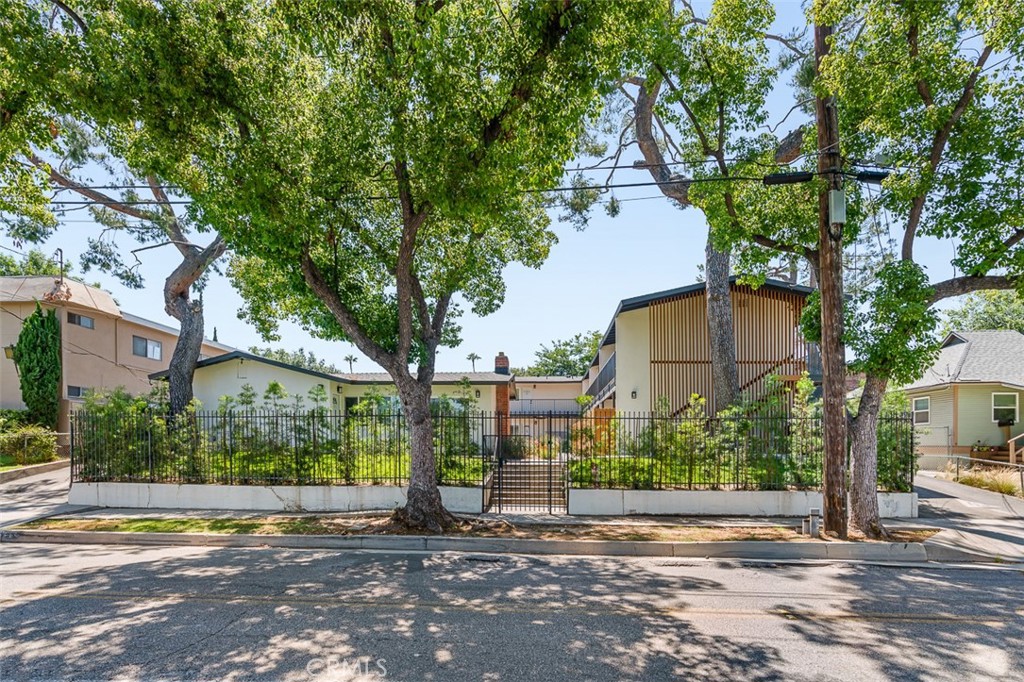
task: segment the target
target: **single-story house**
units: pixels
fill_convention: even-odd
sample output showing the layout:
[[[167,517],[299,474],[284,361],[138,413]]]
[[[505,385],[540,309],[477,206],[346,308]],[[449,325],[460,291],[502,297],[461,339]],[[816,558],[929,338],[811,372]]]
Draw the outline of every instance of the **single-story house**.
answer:
[[[284,406],[292,404],[296,396],[302,397],[306,409],[312,406],[308,393],[320,385],[328,397],[328,410],[346,412],[367,396],[374,393],[388,397],[396,397],[393,381],[386,372],[332,374],[304,368],[236,350],[216,357],[203,359],[197,363],[193,381],[194,396],[201,402],[204,410],[216,410],[222,396],[237,398],[247,384],[257,393],[256,405],[265,406],[263,395],[272,381],[279,382],[288,396],[280,403]],[[495,360],[495,372],[439,372],[435,374],[432,393],[433,397],[470,398],[476,402],[476,408],[482,411],[509,414],[509,395],[514,392],[514,379],[509,371],[508,358],[501,352]],[[150,380],[161,380],[167,377],[167,370],[150,374]]]
[[[943,340],[938,357],[919,379],[897,389],[904,391],[909,399],[919,443],[918,451],[925,455],[965,455],[982,450],[987,457],[1005,458],[1007,440],[1024,432],[1020,417],[1021,398],[1024,393],[1024,335],[1014,330],[987,330],[964,332],[952,332]]]

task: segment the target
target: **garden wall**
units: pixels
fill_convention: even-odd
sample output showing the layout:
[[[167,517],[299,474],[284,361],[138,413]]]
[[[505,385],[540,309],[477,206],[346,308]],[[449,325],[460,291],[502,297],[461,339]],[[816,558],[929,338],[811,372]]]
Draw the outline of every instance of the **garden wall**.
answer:
[[[194,509],[280,512],[287,511],[331,512],[393,509],[406,503],[406,488],[401,486],[263,486],[98,482],[74,482],[69,493],[69,503],[93,506],[156,509]],[[451,512],[482,514],[484,490],[479,487],[440,486],[444,506]]]
[[[653,491],[618,489],[568,489],[568,512],[572,515],[683,515],[706,516],[767,516],[796,517],[808,515],[811,508],[823,509],[823,495],[817,491],[754,491],[668,490]],[[878,493],[881,518],[916,518],[919,514],[917,493],[885,493]]]

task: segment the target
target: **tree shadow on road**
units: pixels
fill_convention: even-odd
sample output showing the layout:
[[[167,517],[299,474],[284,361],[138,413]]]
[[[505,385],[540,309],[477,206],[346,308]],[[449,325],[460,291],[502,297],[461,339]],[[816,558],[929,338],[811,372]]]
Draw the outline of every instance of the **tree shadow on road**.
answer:
[[[879,671],[887,679],[916,680],[1018,679],[1024,667],[1020,646],[1024,632],[1024,582],[1019,573],[976,569],[878,567],[852,566],[836,579],[851,597],[842,605],[810,612],[785,601],[775,605],[776,612],[787,619],[789,630],[810,642],[830,647],[855,647],[870,653],[877,662]]]
[[[85,567],[24,594],[4,592],[0,662],[3,679],[219,679],[347,680],[380,678],[379,663],[396,680],[697,679],[777,680],[784,678],[779,652],[769,643],[709,636],[686,621],[687,596],[726,588],[712,579],[644,571],[635,563],[612,558],[582,560],[513,556],[223,549],[158,550],[153,548],[118,549],[19,545],[18,557],[41,561],[79,551]],[[123,558],[120,565],[102,566],[103,553]]]

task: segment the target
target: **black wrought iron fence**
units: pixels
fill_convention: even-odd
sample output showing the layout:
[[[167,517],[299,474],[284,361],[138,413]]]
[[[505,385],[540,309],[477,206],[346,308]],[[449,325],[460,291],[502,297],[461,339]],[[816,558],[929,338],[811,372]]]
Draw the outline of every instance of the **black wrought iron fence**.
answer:
[[[820,488],[822,479],[823,430],[820,417],[787,415],[703,417],[620,413],[612,417],[583,417],[572,433],[567,472],[571,488],[674,489],[720,489],[775,490]],[[885,415],[879,421],[879,490],[911,491],[915,466],[913,425],[909,415]]]
[[[443,485],[475,486],[484,484],[499,461],[514,459],[556,459],[570,486],[580,488],[682,489],[813,489],[821,486],[823,448],[821,418],[783,414],[710,418],[621,413],[611,417],[542,414],[524,415],[466,412],[433,417],[437,482]],[[143,410],[126,413],[76,413],[73,417],[72,475],[76,481],[120,481],[270,485],[405,485],[409,479],[411,452],[407,423],[401,414],[348,415],[318,411],[299,413],[264,411],[210,412],[181,415],[175,421]],[[913,424],[909,414],[882,416],[879,425],[878,469],[880,490],[910,491],[916,462]]]
[[[94,414],[79,412],[73,416],[73,451],[72,474],[75,481],[126,481],[172,483],[210,483],[248,485],[404,485],[409,481],[410,459],[409,431],[401,414],[348,415],[315,411],[303,413],[263,411],[189,413],[174,419],[142,411],[125,414]],[[444,485],[470,486],[482,484],[492,463],[482,447],[485,433],[494,431],[495,416],[466,413],[433,417],[437,483]]]

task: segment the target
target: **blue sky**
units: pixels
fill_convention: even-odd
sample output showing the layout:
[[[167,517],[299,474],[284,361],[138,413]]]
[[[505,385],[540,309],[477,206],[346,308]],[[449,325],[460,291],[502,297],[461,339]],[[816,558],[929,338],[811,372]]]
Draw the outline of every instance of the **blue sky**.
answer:
[[[619,299],[694,283],[703,260],[707,229],[702,213],[694,209],[681,211],[659,196],[655,187],[616,190],[616,197],[623,201],[620,216],[611,219],[599,207],[586,230],[580,233],[568,224],[554,224],[559,241],[540,271],[513,265],[506,270],[507,295],[500,311],[481,319],[467,312],[461,319],[463,345],[440,350],[437,365],[440,371],[467,371],[471,365],[464,357],[472,351],[483,357],[477,369],[487,369],[498,350],[509,356],[513,365],[524,366],[530,363],[541,345],[585,330],[606,329]],[[177,256],[171,246],[139,253],[147,287],[141,290],[129,290],[113,278],[93,270],[85,278],[99,282],[115,296],[124,311],[165,323],[174,323],[163,311],[162,284]],[[253,328],[236,317],[242,301],[225,277],[215,275],[205,293],[207,336],[217,327],[219,341],[241,348],[265,344]],[[282,323],[281,340],[273,345],[289,349],[304,348],[342,368],[342,357],[356,350],[350,345],[317,340],[295,325]],[[59,246],[75,262],[86,247],[88,237],[97,235],[96,227],[83,220],[85,211],[68,214],[69,222],[41,248],[50,253]],[[919,259],[935,281],[952,275],[952,245],[930,241],[918,246]],[[799,2],[778,3],[779,13],[775,30],[781,32],[802,21]],[[770,101],[777,121],[788,110],[791,100],[783,85]],[[615,182],[642,182],[651,180],[646,171],[623,169],[617,172]],[[373,372],[379,368],[362,356],[355,369]],[[126,251],[139,246],[125,235],[117,243]],[[787,119],[786,129],[801,122],[796,114]],[[0,245],[13,248],[11,240],[0,237]],[[626,156],[621,163],[628,165],[634,158]]]

